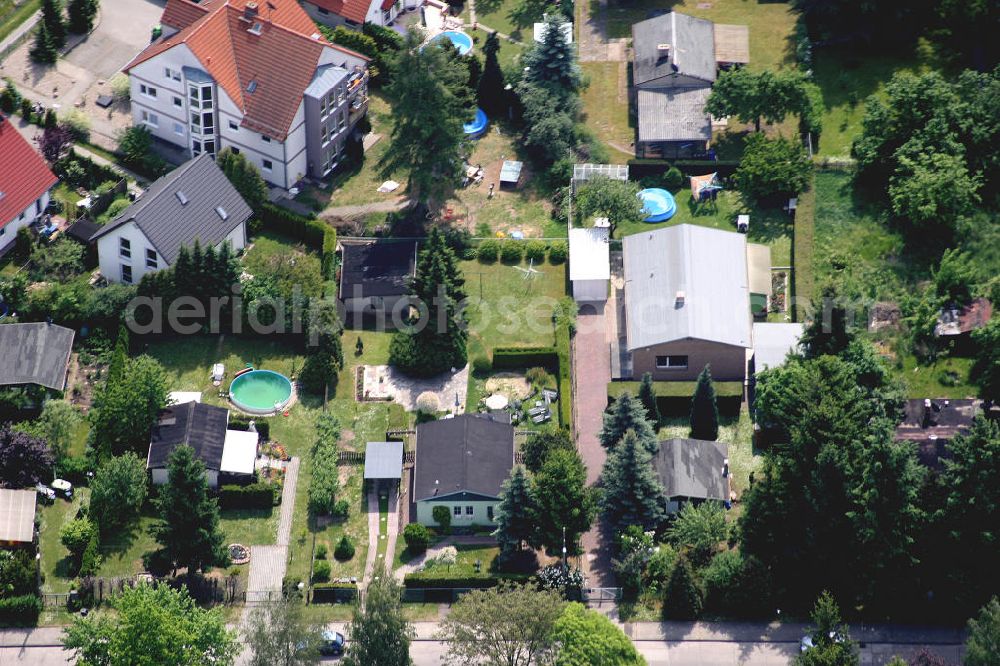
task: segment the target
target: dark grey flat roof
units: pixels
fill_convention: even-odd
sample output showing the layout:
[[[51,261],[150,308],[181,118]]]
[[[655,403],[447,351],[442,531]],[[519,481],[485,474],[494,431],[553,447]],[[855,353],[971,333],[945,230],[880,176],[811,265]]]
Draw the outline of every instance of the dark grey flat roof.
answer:
[[[375,296],[396,296],[408,294],[410,280],[415,274],[416,258],[418,245],[416,241],[378,241],[358,243],[342,242],[342,261],[340,291],[341,300],[352,298],[365,298]]]
[[[403,442],[394,441],[392,442],[368,442],[365,451],[364,479],[400,479],[402,474]]]
[[[698,499],[713,499],[723,501],[730,499],[728,481],[723,475],[723,468],[728,455],[728,444],[704,440],[676,438],[660,442],[660,450],[652,461],[667,498],[682,497]]]
[[[714,82],[716,75],[714,28],[713,22],[677,12],[672,12],[636,23],[632,27],[634,58],[633,70],[635,86],[662,78],[666,82],[673,73],[702,80],[708,83]],[[670,46],[669,57],[663,57],[657,47],[661,44]]]
[[[194,449],[196,455],[209,471],[220,471],[228,422],[228,409],[197,402],[189,402],[169,407],[161,412],[158,423],[153,427],[147,463],[147,468],[165,468],[170,455],[176,447],[186,444]]]
[[[203,246],[214,246],[220,243],[236,228],[252,217],[252,211],[208,153],[203,153],[154,182],[144,194],[116,218],[100,229],[90,240],[94,240],[133,220],[167,264],[172,264],[182,246],[192,246],[197,238]]]
[[[499,496],[502,484],[509,475],[514,463],[514,428],[510,423],[492,419],[489,415],[466,414],[447,419],[423,423],[417,426],[415,474],[413,500],[418,501],[464,492],[494,498]]]
[[[638,115],[638,141],[643,142],[674,141],[697,141],[702,142],[711,139],[711,120],[704,108],[711,91],[707,86],[703,88],[678,88],[650,90],[639,89],[637,97]]]
[[[44,323],[13,323],[0,325],[0,384],[5,386],[33,384],[56,390],[64,390],[67,368],[74,338],[74,331],[65,327]]]

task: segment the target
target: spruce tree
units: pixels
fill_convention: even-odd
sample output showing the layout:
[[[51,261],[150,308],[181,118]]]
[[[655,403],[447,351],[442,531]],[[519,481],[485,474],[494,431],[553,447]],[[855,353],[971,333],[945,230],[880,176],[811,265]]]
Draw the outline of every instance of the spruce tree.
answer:
[[[71,32],[78,34],[86,34],[92,29],[98,8],[98,4],[97,0],[70,0],[67,8],[68,18],[68,27]]]
[[[42,0],[42,24],[47,28],[48,32],[52,39],[52,43],[56,49],[60,49],[65,45],[66,37],[66,24],[63,15],[63,7],[60,0]]]
[[[651,455],[643,446],[633,431],[628,431],[619,444],[610,453],[604,466],[602,476],[603,484],[602,509],[606,518],[617,534],[630,525],[639,525],[645,530],[657,528],[665,518],[664,491],[653,467]]]
[[[694,579],[690,565],[686,557],[682,553],[675,563],[665,591],[663,610],[664,617],[673,620],[693,620],[698,618],[702,609],[702,595]]]
[[[482,63],[477,56],[471,54],[467,58],[469,74],[468,85],[471,92],[477,92],[480,79],[482,75],[483,69]]]
[[[617,446],[628,430],[633,431],[646,450],[651,454],[655,454],[660,448],[652,424],[647,420],[646,411],[642,403],[626,391],[619,396],[609,410],[603,416],[603,426],[598,436],[601,443],[605,448],[610,450]]]
[[[463,289],[464,284],[454,251],[449,247],[439,229],[433,228],[419,255],[416,274],[411,287],[411,296],[426,314],[426,320],[414,330],[406,329],[396,332],[390,344],[390,363],[411,376],[432,376],[454,368],[465,367],[467,355],[467,333],[464,326],[464,315],[457,306],[465,297]]]
[[[506,110],[506,96],[504,76],[498,60],[498,54],[500,47],[499,39],[496,32],[491,32],[487,37],[483,49],[485,60],[483,71],[479,79],[477,94],[479,106],[492,118],[500,117]]]
[[[196,456],[191,446],[181,445],[173,451],[168,460],[168,481],[160,490],[156,503],[161,522],[153,526],[151,532],[176,568],[186,568],[189,574],[214,565],[224,558],[223,534],[219,528],[219,507],[216,499],[210,496],[204,465]]]
[[[580,86],[581,78],[573,47],[567,40],[562,28],[565,19],[559,13],[547,18],[543,41],[524,57],[528,68],[526,78],[530,81],[547,88],[559,97],[564,98],[576,92]]]
[[[45,23],[41,21],[35,36],[35,40],[30,52],[30,57],[34,62],[44,64],[54,64],[58,58],[58,49],[52,36],[50,31]]]
[[[714,386],[711,376],[710,366],[706,365],[702,372],[698,376],[696,389],[692,399],[690,416],[691,438],[714,441],[718,438],[719,417]]]
[[[511,475],[504,483],[499,504],[497,506],[495,519],[497,527],[494,533],[500,547],[502,557],[507,557],[521,550],[524,542],[530,541],[533,533],[532,506],[527,477],[523,466],[519,465],[512,470]]]
[[[653,424],[654,428],[658,426],[661,416],[658,407],[651,373],[648,372],[643,375],[640,385],[638,396],[646,410],[648,420]]]

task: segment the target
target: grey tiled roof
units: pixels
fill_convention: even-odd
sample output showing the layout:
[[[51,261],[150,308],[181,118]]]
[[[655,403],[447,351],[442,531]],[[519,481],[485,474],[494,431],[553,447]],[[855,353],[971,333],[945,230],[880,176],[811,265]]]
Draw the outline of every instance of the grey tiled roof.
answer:
[[[728,445],[720,442],[677,438],[660,442],[660,449],[652,461],[667,498],[682,497],[698,499],[712,499],[724,501],[729,498],[728,480],[723,476],[723,470],[728,454]]]
[[[514,428],[510,423],[494,419],[487,415],[466,414],[451,418],[423,423],[417,426],[416,453],[413,499],[417,501],[464,492],[489,497],[497,497],[514,464]]]
[[[638,141],[643,142],[674,141],[708,141],[711,137],[711,119],[703,108],[712,89],[706,88],[680,88],[649,90],[639,89],[638,94]]]
[[[100,229],[91,239],[95,240],[130,221],[134,221],[166,263],[172,264],[182,246],[192,246],[197,238],[205,246],[213,246],[223,241],[230,232],[250,218],[253,212],[207,152],[203,153],[154,182],[144,194],[116,218]],[[225,220],[216,209],[221,208],[225,214]]]
[[[189,402],[167,408],[161,412],[157,424],[153,427],[147,463],[148,468],[165,468],[170,455],[176,447],[183,445],[191,446],[208,471],[220,471],[228,422],[228,409],[197,402]]]
[[[44,323],[13,323],[0,325],[0,386],[35,384],[56,390],[64,390],[68,363],[75,334],[73,330],[60,326]]]
[[[677,74],[702,80],[709,84],[716,79],[716,66],[713,22],[696,18],[677,12],[671,12],[660,16],[636,23],[632,27],[634,57],[633,70],[635,85],[641,85],[673,74],[675,66]],[[668,59],[660,56],[658,44],[670,44],[670,53]]]

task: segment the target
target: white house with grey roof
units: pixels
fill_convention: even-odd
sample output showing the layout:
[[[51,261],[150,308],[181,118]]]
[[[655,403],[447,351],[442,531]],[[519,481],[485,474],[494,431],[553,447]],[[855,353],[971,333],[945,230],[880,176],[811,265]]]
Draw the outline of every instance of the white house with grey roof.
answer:
[[[667,513],[677,513],[687,502],[699,504],[708,500],[724,504],[730,501],[732,496],[731,479],[728,461],[728,444],[720,442],[694,439],[676,438],[660,442],[660,448],[651,463],[664,490],[664,502]]]
[[[746,236],[742,234],[689,224],[683,224],[627,236],[623,239],[625,340],[620,344],[620,379],[637,378],[650,371],[655,381],[693,381],[706,365],[710,365],[713,378],[722,381],[741,381],[745,379],[748,352],[753,346]]]
[[[91,240],[96,241],[101,274],[110,282],[136,283],[147,273],[167,268],[174,263],[181,247],[192,247],[197,239],[202,246],[219,248],[227,242],[234,253],[246,247],[246,223],[252,215],[252,211],[208,153],[203,153],[153,183],[143,195],[117,217],[95,233]]]
[[[639,158],[686,158],[706,150],[712,134],[711,117],[703,110],[720,67],[743,64],[749,61],[749,41],[746,26],[725,26],[677,12],[669,13],[633,24],[633,78],[638,121],[636,152]]]

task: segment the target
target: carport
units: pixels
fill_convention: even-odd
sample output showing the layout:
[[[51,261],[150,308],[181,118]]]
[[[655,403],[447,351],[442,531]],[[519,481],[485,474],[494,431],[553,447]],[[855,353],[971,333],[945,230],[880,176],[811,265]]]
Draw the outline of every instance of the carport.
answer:
[[[364,477],[366,484],[372,484],[376,492],[385,487],[391,494],[392,489],[400,480],[402,475],[403,453],[403,442],[396,441],[392,442],[368,442],[366,447]]]

